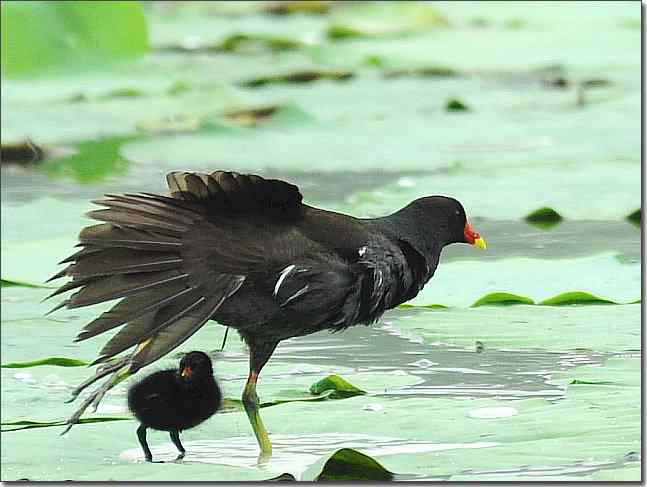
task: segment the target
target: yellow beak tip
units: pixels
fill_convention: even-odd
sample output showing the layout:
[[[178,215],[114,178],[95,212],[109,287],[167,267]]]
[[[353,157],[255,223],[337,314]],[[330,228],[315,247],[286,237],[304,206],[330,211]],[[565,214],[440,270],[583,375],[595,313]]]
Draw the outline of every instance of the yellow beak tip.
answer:
[[[487,245],[485,239],[484,239],[481,237],[480,237],[476,239],[475,240],[473,245],[481,249],[487,249]]]

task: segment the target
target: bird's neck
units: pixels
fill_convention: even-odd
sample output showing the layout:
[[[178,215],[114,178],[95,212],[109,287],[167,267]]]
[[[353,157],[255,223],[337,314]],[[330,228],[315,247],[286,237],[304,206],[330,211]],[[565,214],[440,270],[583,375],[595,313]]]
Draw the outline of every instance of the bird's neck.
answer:
[[[379,230],[394,241],[401,241],[405,242],[426,259],[429,265],[433,268],[437,265],[442,249],[446,243],[441,236],[436,234],[433,229],[427,228],[404,209],[384,217],[369,219],[365,220],[367,224]]]

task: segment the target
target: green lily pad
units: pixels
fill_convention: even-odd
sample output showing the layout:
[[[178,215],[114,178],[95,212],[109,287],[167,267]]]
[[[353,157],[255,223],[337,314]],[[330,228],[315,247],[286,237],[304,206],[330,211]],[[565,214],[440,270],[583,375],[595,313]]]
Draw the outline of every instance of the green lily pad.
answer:
[[[490,293],[476,301],[472,306],[473,307],[488,305],[502,305],[525,304],[530,305],[535,304],[533,300],[527,297],[505,292],[497,292],[495,293]]]
[[[278,482],[287,481],[296,481],[296,479],[292,474],[288,473],[284,473],[282,474],[277,476],[266,480],[264,481],[274,481]]]
[[[2,76],[14,76],[41,75],[56,68],[60,70],[77,70],[81,67],[104,68],[108,62],[138,57],[148,51],[148,39],[143,7],[139,2],[125,1],[112,2],[81,1],[75,2],[23,3],[8,3],[2,10]]]
[[[574,379],[568,384],[573,385],[610,385],[614,384],[614,382],[608,381],[596,381],[586,380]]]
[[[453,98],[446,101],[445,110],[449,112],[465,112],[470,110],[469,106],[457,98]]]
[[[139,89],[135,88],[119,88],[108,92],[99,96],[98,99],[101,100],[109,100],[117,98],[137,98],[146,96],[145,92]]]
[[[0,281],[0,287],[16,287],[39,288],[52,288],[52,286],[43,285],[43,284],[34,283],[18,280],[2,278]]]
[[[627,216],[626,218],[632,223],[639,226],[641,224],[642,218],[642,213],[641,209],[637,209],[628,215]]]
[[[369,2],[362,4],[353,4],[334,9],[331,22],[326,31],[328,37],[335,40],[353,38],[380,38],[410,34],[421,30],[446,26],[448,22],[435,7],[425,3],[409,2],[394,3],[382,2]]]
[[[430,309],[443,310],[448,308],[447,306],[439,304],[417,305],[415,305],[406,303],[398,306],[398,309],[412,309],[421,308]]]
[[[15,362],[2,364],[0,368],[26,368],[46,365],[66,367],[76,367],[88,365],[91,362],[76,359],[61,357],[47,357],[49,358],[26,362]]]
[[[58,177],[63,176],[70,177],[81,183],[97,183],[111,176],[123,174],[127,171],[132,162],[121,154],[121,147],[130,142],[144,139],[140,134],[121,137],[112,137],[94,141],[81,142],[78,146],[78,153],[68,156],[50,160],[41,167],[47,174]]]
[[[2,422],[1,426],[9,426],[13,428],[4,428],[0,431],[4,432],[17,431],[29,429],[42,428],[58,426],[62,426],[66,424],[66,420],[50,421],[18,420],[20,421],[6,422]],[[83,418],[79,419],[79,424],[89,424],[110,422],[117,421],[132,421],[133,417],[112,417],[103,416],[99,417]]]
[[[310,14],[322,15],[328,13],[332,5],[332,2],[313,0],[291,0],[285,1],[272,2],[268,5],[264,5],[263,9],[266,13],[274,15]]]
[[[335,452],[325,463],[322,470],[316,478],[317,481],[385,481],[392,480],[394,475],[383,467],[382,465],[372,458],[351,448],[343,448]]]
[[[527,215],[524,219],[528,222],[540,228],[548,229],[554,226],[563,220],[563,217],[553,209],[548,207],[545,207],[538,209]]]
[[[429,78],[454,78],[464,75],[459,70],[445,66],[427,66],[417,68],[401,69],[389,70],[384,73],[384,78],[416,77]]]
[[[260,34],[238,33],[227,36],[221,40],[212,43],[186,46],[180,45],[170,45],[157,48],[156,50],[165,52],[186,53],[190,54],[213,53],[257,54],[265,52],[278,52],[295,50],[303,48],[305,44],[299,40],[286,37]]]
[[[333,399],[346,398],[366,394],[366,392],[354,386],[338,375],[329,375],[329,376],[313,384],[310,388],[310,393],[317,395],[322,394],[328,391],[334,391],[327,396]]]
[[[575,291],[571,292],[562,293],[551,298],[546,299],[540,302],[541,305],[556,306],[578,305],[587,304],[618,304],[613,301],[596,296],[586,292]]]

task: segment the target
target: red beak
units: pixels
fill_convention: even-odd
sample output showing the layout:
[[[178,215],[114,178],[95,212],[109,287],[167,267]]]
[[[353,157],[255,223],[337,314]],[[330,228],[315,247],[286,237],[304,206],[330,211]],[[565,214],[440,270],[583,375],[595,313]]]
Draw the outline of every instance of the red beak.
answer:
[[[181,373],[181,377],[185,379],[190,379],[193,373],[192,369],[188,366],[184,368]]]

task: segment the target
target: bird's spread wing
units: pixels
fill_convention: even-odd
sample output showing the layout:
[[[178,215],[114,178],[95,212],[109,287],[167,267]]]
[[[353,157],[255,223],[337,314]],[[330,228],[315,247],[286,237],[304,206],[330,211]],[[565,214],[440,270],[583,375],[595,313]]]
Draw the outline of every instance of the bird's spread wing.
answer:
[[[122,298],[112,308],[84,327],[76,340],[83,340],[118,327],[123,326],[104,346],[96,362],[103,362],[139,344],[129,360],[130,370],[134,371],[156,360],[186,340],[208,320],[227,298],[238,290],[248,275],[266,268],[276,256],[268,252],[268,239],[283,239],[301,215],[301,195],[296,187],[282,181],[227,172],[207,174],[177,172],[167,175],[171,196],[148,194],[112,195],[96,202],[106,208],[90,212],[89,216],[104,223],[85,228],[80,235],[81,250],[63,261],[70,264],[54,278],[68,276],[73,279],[59,288],[53,295],[77,289],[62,305],[70,309]]]

